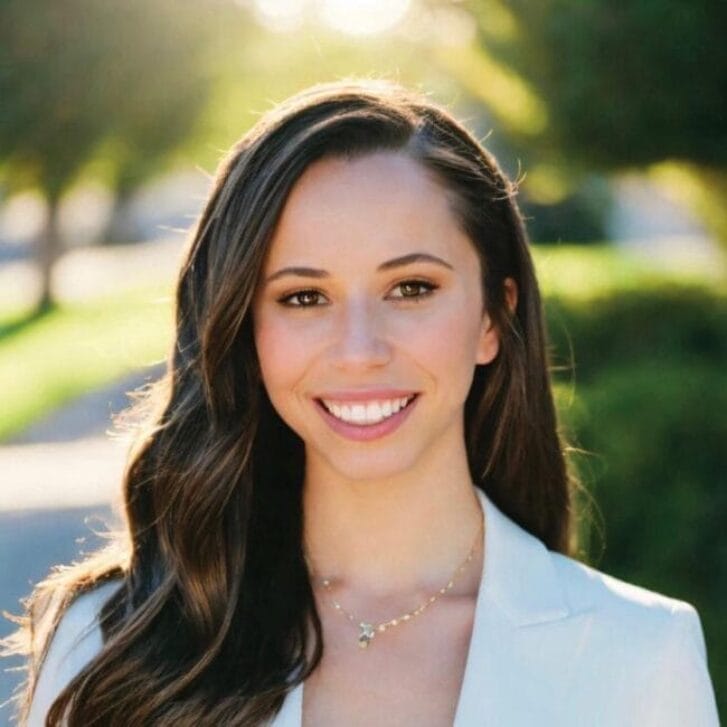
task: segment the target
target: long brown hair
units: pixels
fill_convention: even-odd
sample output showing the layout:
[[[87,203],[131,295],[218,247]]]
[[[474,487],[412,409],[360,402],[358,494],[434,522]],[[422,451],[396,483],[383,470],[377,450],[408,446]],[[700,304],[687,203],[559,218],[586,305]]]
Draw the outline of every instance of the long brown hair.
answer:
[[[389,150],[409,156],[435,175],[450,197],[458,222],[474,243],[480,259],[487,311],[500,330],[500,351],[492,363],[477,367],[465,407],[466,448],[472,479],[510,517],[552,549],[569,555],[575,544],[571,535],[571,479],[567,470],[551,392],[541,300],[514,186],[473,136],[447,112],[424,97],[387,82],[346,82],[319,85],[295,96],[263,117],[233,148],[220,165],[211,194],[193,232],[176,292],[176,337],[165,374],[148,395],[153,411],[130,457],[124,483],[128,544],[48,579],[31,598],[23,635],[26,652],[41,656],[31,661],[25,708],[53,628],[69,603],[80,593],[107,579],[118,578],[119,586],[101,611],[104,648],[61,694],[52,707],[48,724],[90,725],[252,725],[270,719],[280,708],[286,693],[315,669],[323,652],[322,632],[302,551],[302,511],[303,443],[275,412],[262,384],[251,328],[251,303],[270,238],[289,192],[306,167],[319,158]],[[32,644],[33,622],[51,599],[56,603],[42,637]],[[512,276],[519,290],[515,312],[508,310],[503,280]]]

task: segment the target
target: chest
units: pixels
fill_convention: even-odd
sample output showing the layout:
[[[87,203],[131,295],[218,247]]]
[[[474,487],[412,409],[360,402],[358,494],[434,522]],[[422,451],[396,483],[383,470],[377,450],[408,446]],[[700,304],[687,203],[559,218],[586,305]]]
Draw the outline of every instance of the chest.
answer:
[[[413,724],[423,727],[451,727],[456,713],[468,656],[474,613],[474,603],[463,598],[460,603],[450,604],[430,620],[423,619],[417,623],[406,623],[376,636],[367,649],[361,649],[357,643],[357,630],[343,619],[329,629],[329,638],[324,641],[324,655],[319,668],[305,681],[302,703],[302,727],[326,727],[333,726],[362,727],[374,724],[378,727]]]

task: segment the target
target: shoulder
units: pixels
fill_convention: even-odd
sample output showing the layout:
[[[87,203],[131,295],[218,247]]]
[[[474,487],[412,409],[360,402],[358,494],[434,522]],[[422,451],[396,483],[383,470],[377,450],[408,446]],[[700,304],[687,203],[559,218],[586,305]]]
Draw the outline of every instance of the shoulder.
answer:
[[[62,615],[43,659],[33,692],[33,696],[27,724],[31,727],[44,724],[45,716],[48,710],[57,697],[73,679],[101,650],[103,646],[102,635],[98,620],[99,613],[105,603],[120,585],[120,581],[109,581],[77,597]]]
[[[696,608],[689,602],[624,581],[574,559],[555,552],[548,551],[571,611],[575,613],[590,611],[613,627],[653,630],[657,632],[682,630],[701,637],[700,619]],[[703,638],[699,647],[704,651]]]
[[[689,602],[629,583],[561,554],[549,551],[550,556],[575,623],[580,623],[584,640],[581,644],[597,663],[599,676],[614,684],[622,684],[624,692],[634,691],[632,703],[649,716],[644,723],[670,725],[675,724],[718,725],[714,691],[708,669],[707,652],[700,616],[696,608]],[[658,698],[648,700],[647,694],[659,694]]]

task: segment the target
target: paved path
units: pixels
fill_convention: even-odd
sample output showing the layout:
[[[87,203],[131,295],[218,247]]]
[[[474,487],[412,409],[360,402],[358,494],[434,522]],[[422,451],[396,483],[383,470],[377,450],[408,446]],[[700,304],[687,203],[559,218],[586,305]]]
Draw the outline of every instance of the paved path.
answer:
[[[111,414],[119,411],[128,404],[127,392],[144,383],[151,372],[142,372],[104,389],[85,396],[36,425],[10,443],[0,447],[0,612],[21,613],[20,602],[54,565],[73,562],[104,542],[95,534],[119,525],[120,486],[129,442],[112,439],[105,434],[111,423]],[[0,704],[7,701],[21,678],[23,673],[6,670],[22,667],[22,659],[0,659]],[[10,621],[0,618],[0,638],[7,636],[15,628]],[[10,724],[10,706],[0,707],[0,727]]]
[[[58,299],[68,301],[85,300],[124,289],[132,285],[136,287],[156,283],[165,278],[172,279],[181,261],[185,237],[181,234],[167,239],[121,245],[77,247],[67,251],[58,261],[54,270],[54,288]],[[21,307],[30,307],[37,298],[39,287],[39,280],[36,267],[32,259],[26,258],[10,259],[0,264],[0,308]]]
[[[115,520],[109,507],[97,507],[55,510],[33,510],[13,511],[0,513],[0,610],[17,615],[21,613],[20,599],[30,592],[32,585],[45,577],[51,566],[61,563],[69,563],[102,544],[102,540],[93,533],[106,530],[105,522],[113,525]],[[24,660],[16,657],[0,659],[0,705],[6,702],[22,679],[23,673],[15,670],[22,668]],[[10,705],[0,706],[0,727],[12,725]],[[0,617],[0,638],[8,636],[15,627],[10,621]]]
[[[112,426],[111,416],[127,407],[129,400],[126,394],[162,372],[160,366],[124,379],[105,389],[88,394],[35,425],[5,445],[0,446],[0,513],[29,509],[70,508],[101,504],[112,504],[117,498],[129,445],[128,441],[105,434]]]
[[[101,545],[103,541],[95,534],[118,526],[121,479],[125,463],[128,443],[110,438],[103,433],[111,424],[110,412],[117,412],[127,404],[126,392],[144,382],[149,372],[144,372],[84,397],[31,428],[11,443],[0,447],[0,610],[16,614],[21,612],[20,599],[57,564],[69,563]],[[22,659],[0,659],[0,704],[6,701],[21,679],[22,673],[4,670],[21,667]],[[0,726],[10,725],[10,706],[0,707]],[[10,621],[0,618],[0,638],[8,635],[14,628]]]

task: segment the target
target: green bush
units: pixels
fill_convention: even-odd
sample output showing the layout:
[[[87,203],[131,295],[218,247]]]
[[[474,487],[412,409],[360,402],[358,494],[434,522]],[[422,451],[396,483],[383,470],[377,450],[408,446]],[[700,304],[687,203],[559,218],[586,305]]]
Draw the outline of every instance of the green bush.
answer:
[[[707,641],[710,668],[715,686],[727,683],[727,539],[724,534],[727,517],[727,370],[727,299],[704,289],[674,287],[647,293],[632,291],[588,301],[550,300],[546,303],[553,343],[553,358],[557,364],[567,363],[572,353],[574,368],[554,372],[561,425],[572,443],[584,451],[575,454],[573,462],[596,505],[595,513],[581,524],[582,545],[594,567],[638,585],[692,602],[700,611]],[[721,713],[727,713],[727,694],[717,696]]]
[[[686,363],[708,362],[718,366],[727,360],[727,296],[723,293],[694,285],[662,284],[644,289],[617,290],[592,299],[572,299],[561,296],[546,297],[545,306],[552,346],[553,360],[559,370],[555,372],[558,382],[568,381],[574,377],[577,383],[589,383],[604,370],[619,366],[630,366],[638,362],[649,362],[657,367],[675,361]]]

